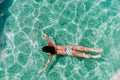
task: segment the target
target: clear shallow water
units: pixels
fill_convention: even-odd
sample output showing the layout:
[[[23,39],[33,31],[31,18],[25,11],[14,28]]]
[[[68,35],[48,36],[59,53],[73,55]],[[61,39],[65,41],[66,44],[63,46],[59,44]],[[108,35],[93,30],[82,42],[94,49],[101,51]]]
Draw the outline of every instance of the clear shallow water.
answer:
[[[90,1],[86,0],[83,1],[81,0],[31,0],[27,1],[21,0],[15,0],[9,10],[11,14],[11,15],[7,20],[5,24],[5,28],[4,31],[7,37],[7,44],[6,48],[2,51],[1,55],[0,70],[0,79],[3,80],[58,80],[110,80],[111,77],[119,70],[120,66],[120,51],[119,53],[120,45],[120,1],[118,0],[94,0]],[[42,47],[47,44],[44,38],[41,34],[40,29],[44,29],[44,30],[49,36],[52,41],[58,45],[80,45],[93,48],[103,48],[104,52],[102,58],[98,59],[86,59],[74,57],[60,56],[54,56],[51,63],[47,69],[45,73],[44,73],[40,76],[38,76],[38,71],[42,69],[46,62],[49,56],[49,54],[44,54],[41,50]],[[98,54],[96,53],[87,53],[90,54]]]

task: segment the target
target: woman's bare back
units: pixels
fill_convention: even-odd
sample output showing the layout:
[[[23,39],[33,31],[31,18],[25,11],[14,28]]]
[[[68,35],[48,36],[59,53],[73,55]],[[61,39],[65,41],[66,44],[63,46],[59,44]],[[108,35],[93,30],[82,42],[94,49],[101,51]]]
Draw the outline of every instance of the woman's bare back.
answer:
[[[46,39],[48,43],[48,46],[53,46],[55,48],[56,52],[56,54],[54,54],[50,53],[50,56],[45,66],[39,73],[40,75],[43,71],[44,72],[51,60],[54,55],[59,55],[57,54],[62,55],[73,56],[87,58],[100,58],[101,56],[101,54],[94,55],[86,54],[83,52],[78,52],[78,49],[80,51],[93,52],[103,52],[103,49],[95,49],[82,46],[74,46],[76,45],[72,46],[60,46],[53,43],[52,44],[52,40],[51,42],[47,35],[43,32],[42,33],[43,35]]]

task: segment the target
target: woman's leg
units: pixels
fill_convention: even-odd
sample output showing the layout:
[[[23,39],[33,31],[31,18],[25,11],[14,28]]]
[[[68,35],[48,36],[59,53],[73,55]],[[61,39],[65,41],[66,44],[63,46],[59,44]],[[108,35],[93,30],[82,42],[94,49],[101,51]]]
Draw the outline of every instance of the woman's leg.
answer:
[[[95,49],[86,47],[80,46],[71,46],[74,50],[78,50],[90,52],[103,52],[103,49]]]
[[[72,56],[74,56],[86,58],[100,58],[101,56],[101,54],[96,55],[92,55],[86,54],[82,52],[73,51]]]

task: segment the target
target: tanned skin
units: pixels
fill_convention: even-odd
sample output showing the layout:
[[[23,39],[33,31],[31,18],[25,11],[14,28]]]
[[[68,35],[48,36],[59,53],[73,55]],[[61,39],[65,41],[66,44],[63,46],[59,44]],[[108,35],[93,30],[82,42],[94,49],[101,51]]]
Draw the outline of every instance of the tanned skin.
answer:
[[[81,46],[68,46],[72,48],[72,50],[73,50],[71,55],[68,56],[73,56],[87,58],[100,58],[101,56],[101,54],[96,55],[92,55],[86,54],[83,52],[78,52],[77,50],[91,52],[103,52],[103,49],[97,49],[89,48]],[[46,34],[41,30],[43,35],[47,41],[48,45],[49,46],[53,46],[55,48],[56,52],[56,54],[54,54],[50,53],[50,56],[47,62],[44,67],[39,73],[39,74],[43,73],[48,66],[53,56],[56,55],[60,54],[61,55],[65,55],[65,50],[67,46],[60,46],[56,45],[50,41],[50,40]]]

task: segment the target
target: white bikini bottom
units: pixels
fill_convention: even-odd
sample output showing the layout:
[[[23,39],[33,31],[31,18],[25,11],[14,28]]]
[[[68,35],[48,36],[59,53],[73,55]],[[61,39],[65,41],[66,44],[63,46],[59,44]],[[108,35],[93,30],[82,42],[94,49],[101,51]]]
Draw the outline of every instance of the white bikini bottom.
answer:
[[[71,55],[73,50],[71,47],[67,46],[65,50],[65,55]]]

